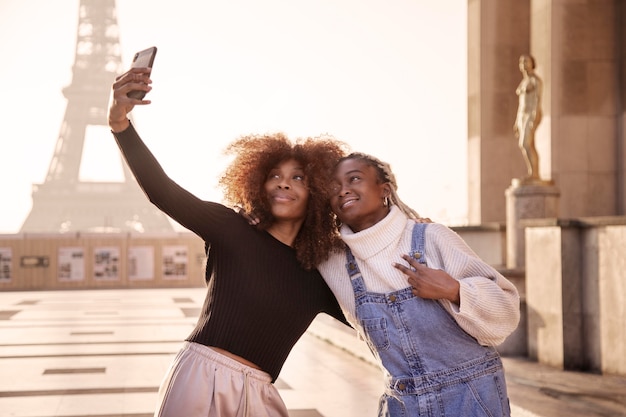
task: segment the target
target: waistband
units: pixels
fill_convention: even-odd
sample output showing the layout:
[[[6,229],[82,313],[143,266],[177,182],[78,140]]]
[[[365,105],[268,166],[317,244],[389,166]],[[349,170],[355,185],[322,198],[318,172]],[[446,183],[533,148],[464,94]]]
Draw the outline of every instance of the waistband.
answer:
[[[498,353],[494,352],[482,357],[462,364],[457,367],[430,373],[415,377],[387,377],[385,382],[387,394],[402,395],[408,395],[421,394],[465,382],[484,375],[495,373],[503,369],[502,363]]]
[[[185,341],[181,350],[187,350],[199,355],[208,360],[230,369],[236,372],[244,373],[248,378],[252,378],[264,382],[271,383],[272,379],[269,374],[261,370],[253,368],[237,361],[214,350],[207,346],[198,343]]]

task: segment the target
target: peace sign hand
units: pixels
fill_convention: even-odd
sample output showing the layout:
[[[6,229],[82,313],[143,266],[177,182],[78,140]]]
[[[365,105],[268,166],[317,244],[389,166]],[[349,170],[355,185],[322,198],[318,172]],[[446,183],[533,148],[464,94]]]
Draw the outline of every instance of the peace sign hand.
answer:
[[[401,257],[410,264],[411,268],[394,262],[393,266],[403,272],[408,278],[408,282],[412,287],[412,293],[424,299],[446,299],[456,304],[460,304],[460,283],[443,270],[430,268],[421,264],[416,260],[405,254]]]

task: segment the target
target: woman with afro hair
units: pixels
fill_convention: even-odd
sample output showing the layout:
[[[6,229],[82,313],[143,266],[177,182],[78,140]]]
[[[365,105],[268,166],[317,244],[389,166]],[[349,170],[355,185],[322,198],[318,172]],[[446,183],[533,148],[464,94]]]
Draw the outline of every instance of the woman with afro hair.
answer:
[[[149,100],[130,99],[126,94],[133,90],[150,91],[150,68],[134,68],[115,79],[109,113],[109,126],[128,165],[150,201],[169,216],[204,240],[207,257],[206,275],[207,293],[199,319],[174,360],[161,385],[155,416],[175,417],[224,416],[288,417],[287,410],[274,384],[292,348],[318,313],[324,312],[345,323],[345,318],[335,298],[315,267],[328,257],[328,253],[342,246],[329,203],[329,184],[333,166],[345,153],[346,145],[329,137],[300,139],[292,143],[284,134],[244,136],[231,143],[225,151],[236,156],[220,180],[227,206],[220,203],[200,200],[168,177],[126,116],[135,106],[150,104]],[[254,226],[231,206],[254,212],[260,222]]]

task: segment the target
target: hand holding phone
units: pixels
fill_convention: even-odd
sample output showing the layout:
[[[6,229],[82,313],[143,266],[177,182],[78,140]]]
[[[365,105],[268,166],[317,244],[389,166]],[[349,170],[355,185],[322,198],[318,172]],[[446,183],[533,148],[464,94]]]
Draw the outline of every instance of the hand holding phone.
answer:
[[[157,50],[154,46],[135,53],[132,64],[131,63],[131,68],[142,67],[147,67],[152,68]],[[146,96],[146,92],[141,90],[133,90],[127,94],[128,97],[136,99],[141,100]]]

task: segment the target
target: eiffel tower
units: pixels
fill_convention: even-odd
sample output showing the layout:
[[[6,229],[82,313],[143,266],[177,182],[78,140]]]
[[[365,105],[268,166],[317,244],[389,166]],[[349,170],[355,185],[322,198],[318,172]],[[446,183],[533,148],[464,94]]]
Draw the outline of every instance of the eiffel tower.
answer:
[[[32,208],[21,228],[21,232],[63,233],[68,232],[158,232],[173,231],[172,225],[166,216],[150,203],[123,160],[121,164],[124,180],[120,182],[88,182],[79,180],[80,168],[87,129],[93,126],[108,129],[107,116],[110,89],[115,77],[121,72],[122,66],[115,0],[80,0],[78,29],[72,81],[63,91],[67,105],[54,152],[44,184],[33,184],[32,195]]]

